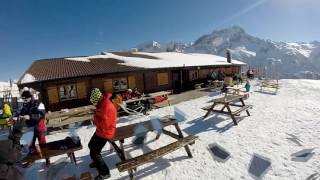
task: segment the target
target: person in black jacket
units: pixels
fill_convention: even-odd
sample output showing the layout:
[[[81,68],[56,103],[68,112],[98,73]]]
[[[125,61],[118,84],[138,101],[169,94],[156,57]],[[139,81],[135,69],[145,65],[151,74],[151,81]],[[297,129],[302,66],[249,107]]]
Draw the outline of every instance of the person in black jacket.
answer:
[[[30,91],[26,90],[22,92],[21,96],[24,101],[24,102],[23,106],[18,116],[20,120],[24,120],[27,127],[34,127],[34,133],[32,141],[30,148],[30,154],[36,153],[35,152],[35,145],[37,138],[38,140],[40,148],[44,148],[46,143],[45,134],[46,136],[45,121],[45,110],[39,108],[39,102],[34,99]]]

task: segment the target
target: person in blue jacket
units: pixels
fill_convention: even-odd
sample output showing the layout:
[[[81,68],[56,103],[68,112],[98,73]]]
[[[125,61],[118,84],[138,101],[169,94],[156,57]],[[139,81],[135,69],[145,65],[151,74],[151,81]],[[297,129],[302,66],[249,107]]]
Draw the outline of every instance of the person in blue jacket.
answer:
[[[249,81],[247,79],[245,86],[246,92],[250,92],[250,88],[251,86]]]

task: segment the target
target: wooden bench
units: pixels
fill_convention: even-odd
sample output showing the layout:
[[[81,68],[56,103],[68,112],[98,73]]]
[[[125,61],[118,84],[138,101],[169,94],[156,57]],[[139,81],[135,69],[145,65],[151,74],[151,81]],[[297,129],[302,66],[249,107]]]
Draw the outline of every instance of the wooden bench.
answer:
[[[51,157],[57,156],[61,155],[66,154],[70,157],[71,162],[73,162],[76,164],[77,164],[74,152],[77,151],[81,150],[83,148],[81,144],[77,145],[73,145],[69,142],[71,141],[63,140],[58,140],[60,141],[55,141],[47,143],[45,148],[42,148],[41,151],[41,155],[37,153],[30,155],[27,156],[23,159],[21,161],[22,164],[31,163],[37,160],[42,159],[48,159]],[[61,147],[71,147],[67,149],[58,148]]]
[[[94,106],[90,105],[91,106],[86,106],[75,108],[64,110],[52,112],[48,112],[46,115],[47,124],[46,125],[47,128],[55,128],[59,127],[61,128],[65,125],[67,125],[80,122],[88,121],[93,119],[93,115],[95,108]]]
[[[142,155],[128,159],[124,149],[123,143],[126,138],[134,137],[136,136],[134,131],[137,126],[143,126],[148,132],[155,131],[151,121],[147,121],[143,122],[120,127],[117,127],[115,137],[111,141],[115,142],[119,141],[121,151],[122,155],[120,156],[124,157],[124,160],[117,164],[117,168],[118,168],[120,172],[127,171],[129,172],[130,179],[133,179],[133,171],[139,166],[159,158],[166,154],[170,153],[180,148],[184,147],[188,155],[188,157],[192,157],[192,154],[190,150],[188,145],[192,145],[198,137],[192,136],[184,137],[180,128],[178,124],[175,119],[169,116],[167,116],[160,119],[161,129],[162,133],[171,137],[177,140],[176,142],[170,144]],[[165,129],[165,127],[170,126],[170,124],[174,126],[178,134],[172,132]],[[156,139],[159,139],[161,134],[158,132]],[[121,158],[118,153],[119,158]]]
[[[116,165],[119,171],[122,172],[134,169],[142,165],[157,159],[163,156],[189,144],[193,144],[198,137],[196,136],[187,136],[189,137],[181,138],[175,142],[160,148],[147,153],[133,158],[128,160],[123,161],[117,164]]]
[[[233,115],[237,115],[241,113],[241,112],[246,110],[248,116],[250,116],[250,114],[248,110],[249,109],[253,107],[252,105],[244,105],[246,106],[242,106],[239,110],[238,108],[237,110],[232,112]]]

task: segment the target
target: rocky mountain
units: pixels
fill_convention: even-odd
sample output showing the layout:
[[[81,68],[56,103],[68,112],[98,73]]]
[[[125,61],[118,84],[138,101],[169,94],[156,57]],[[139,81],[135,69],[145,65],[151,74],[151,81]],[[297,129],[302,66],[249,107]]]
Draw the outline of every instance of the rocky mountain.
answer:
[[[230,50],[232,54],[232,58],[246,62],[252,68],[265,68],[269,77],[280,78],[297,78],[320,79],[320,42],[314,41],[309,43],[301,42],[287,43],[289,42],[279,42],[263,39],[247,34],[244,29],[238,26],[233,26],[228,28],[212,32],[212,33],[202,36],[193,43],[177,43],[173,42],[167,43],[159,43],[155,41],[143,43],[133,48],[137,51],[152,52],[169,52],[198,53],[204,53],[225,56],[226,49]]]

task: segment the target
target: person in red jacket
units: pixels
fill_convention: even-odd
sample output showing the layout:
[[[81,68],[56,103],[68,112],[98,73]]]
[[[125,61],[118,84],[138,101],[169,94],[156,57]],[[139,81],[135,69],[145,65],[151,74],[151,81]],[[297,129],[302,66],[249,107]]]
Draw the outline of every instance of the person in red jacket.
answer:
[[[95,180],[99,180],[106,179],[110,177],[110,172],[108,167],[104,161],[101,155],[101,151],[107,142],[111,143],[111,144],[120,156],[121,160],[125,160],[122,152],[115,143],[110,141],[114,136],[116,128],[117,115],[117,111],[110,99],[112,99],[112,94],[108,93],[102,94],[98,88],[94,88],[91,93],[90,99],[91,103],[95,105],[96,109],[93,120],[96,127],[96,130],[89,143],[88,146],[90,150],[90,156],[93,162],[89,165],[91,169],[92,168],[96,167],[99,173]]]

